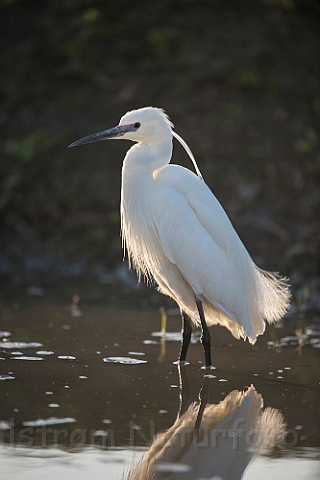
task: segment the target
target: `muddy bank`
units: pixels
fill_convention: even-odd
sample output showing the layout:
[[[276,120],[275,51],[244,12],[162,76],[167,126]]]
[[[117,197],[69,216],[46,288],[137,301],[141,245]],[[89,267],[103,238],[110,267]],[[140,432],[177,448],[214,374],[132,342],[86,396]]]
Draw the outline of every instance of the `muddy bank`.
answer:
[[[318,3],[313,1],[215,1],[123,2],[119,10],[117,1],[48,2],[14,1],[1,4],[1,94],[3,106],[0,119],[2,156],[0,167],[1,188],[0,201],[0,243],[2,280],[25,285],[42,282],[43,274],[86,274],[97,268],[114,275],[122,261],[121,243],[119,237],[119,207],[121,163],[129,143],[113,142],[70,150],[66,146],[81,136],[113,126],[127,110],[146,105],[163,106],[175,123],[177,132],[184,137],[192,149],[205,179],[223,205],[253,257],[261,267],[276,270],[290,276],[295,292],[307,287],[310,291],[319,290],[319,117],[320,113]],[[173,162],[191,167],[182,149],[176,145]]]

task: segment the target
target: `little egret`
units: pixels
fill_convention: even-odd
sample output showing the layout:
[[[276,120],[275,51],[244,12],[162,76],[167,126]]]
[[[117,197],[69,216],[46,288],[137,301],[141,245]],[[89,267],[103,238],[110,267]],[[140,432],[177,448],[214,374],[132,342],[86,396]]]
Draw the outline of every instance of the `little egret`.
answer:
[[[245,392],[234,390],[218,404],[193,402],[185,412],[178,416],[173,425],[167,430],[160,432],[155,436],[149,449],[140,460],[133,462],[125,479],[130,480],[175,480],[216,479],[241,480],[248,465],[258,454],[271,452],[274,447],[283,445],[287,433],[284,418],[280,411],[269,407],[262,411],[263,399],[257,392],[252,384]]]
[[[162,109],[147,107],[127,112],[122,118],[118,126],[83,138],[71,144],[72,147],[106,139],[126,139],[136,142],[125,155],[122,170],[121,207],[121,229],[124,248],[128,255],[129,266],[135,269],[139,278],[144,277],[157,283],[159,291],[173,298],[180,307],[183,321],[182,334],[182,344],[179,361],[184,364],[192,330],[190,320],[203,329],[201,339],[204,350],[206,368],[211,368],[211,349],[209,327],[215,324],[224,325],[237,339],[241,337],[253,344],[265,329],[265,321],[272,323],[278,321],[289,308],[290,296],[287,280],[274,273],[263,271],[256,266],[234,229],[226,213],[204,181],[189,147],[173,130],[173,125]],[[194,164],[197,175],[183,167],[170,164],[173,137],[177,138],[186,150]]]

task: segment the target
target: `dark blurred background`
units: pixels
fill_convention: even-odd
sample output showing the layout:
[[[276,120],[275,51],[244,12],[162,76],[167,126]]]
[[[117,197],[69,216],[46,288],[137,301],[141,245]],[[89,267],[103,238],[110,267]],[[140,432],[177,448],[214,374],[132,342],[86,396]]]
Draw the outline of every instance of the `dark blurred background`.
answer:
[[[1,67],[0,259],[0,270],[3,302],[10,288],[24,290],[31,285],[42,287],[52,279],[89,276],[98,280],[97,284],[111,284],[116,279],[130,283],[122,268],[119,212],[121,163],[130,142],[104,142],[75,149],[67,149],[68,144],[81,137],[116,125],[123,114],[130,109],[151,105],[164,108],[176,126],[176,130],[190,145],[205,179],[228,213],[240,236],[259,266],[289,275],[298,306],[319,307],[319,240],[320,158],[319,149],[320,89],[320,3],[315,0],[189,0],[117,1],[63,0],[32,1],[1,0]],[[175,143],[174,162],[192,168],[191,163],[180,146]]]

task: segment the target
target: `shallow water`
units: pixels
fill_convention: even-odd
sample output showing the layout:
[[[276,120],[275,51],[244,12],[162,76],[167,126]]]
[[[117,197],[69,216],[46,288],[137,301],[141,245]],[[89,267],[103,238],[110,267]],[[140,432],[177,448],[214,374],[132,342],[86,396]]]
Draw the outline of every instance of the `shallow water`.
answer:
[[[236,340],[224,329],[217,327],[211,329],[213,347],[212,354],[215,368],[204,377],[202,347],[196,334],[188,352],[189,365],[180,368],[173,364],[179,353],[179,335],[171,334],[180,330],[180,319],[177,314],[167,317],[167,340],[154,333],[161,330],[160,312],[143,309],[121,310],[98,306],[81,306],[82,315],[70,315],[70,308],[59,305],[40,305],[35,303],[23,308],[2,308],[0,330],[7,332],[0,345],[0,448],[1,478],[6,479],[69,478],[119,478],[161,478],[180,479],[217,478],[232,479],[240,478],[307,479],[318,478],[320,451],[320,409],[319,334],[315,318],[288,319],[278,328],[270,327],[254,346]]]

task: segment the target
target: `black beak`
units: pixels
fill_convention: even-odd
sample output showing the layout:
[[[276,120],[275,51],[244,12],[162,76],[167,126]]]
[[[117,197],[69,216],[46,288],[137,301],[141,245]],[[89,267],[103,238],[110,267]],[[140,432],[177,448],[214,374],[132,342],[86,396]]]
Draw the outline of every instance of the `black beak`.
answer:
[[[67,147],[73,147],[90,143],[98,141],[120,137],[124,135],[127,131],[129,131],[128,127],[130,127],[127,125],[122,125],[124,126],[119,126],[87,136],[74,142]]]

